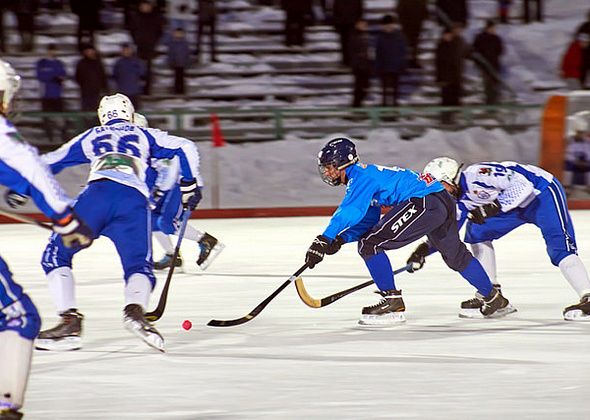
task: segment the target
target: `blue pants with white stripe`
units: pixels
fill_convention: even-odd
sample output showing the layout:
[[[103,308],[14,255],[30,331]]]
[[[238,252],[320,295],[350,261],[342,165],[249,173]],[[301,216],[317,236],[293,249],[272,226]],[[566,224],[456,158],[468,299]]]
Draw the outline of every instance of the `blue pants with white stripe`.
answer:
[[[122,263],[125,281],[133,274],[137,273],[146,275],[154,287],[155,279],[152,271],[153,267],[151,243],[151,219],[147,198],[134,188],[109,180],[104,180],[90,182],[77,199],[74,210],[89,227],[94,234],[94,238],[101,236],[106,236],[114,243]],[[59,267],[72,267],[72,258],[80,250],[65,247],[59,235],[53,234],[42,256],[42,266],[46,274]]]
[[[538,227],[541,231],[546,244],[547,252],[553,265],[557,266],[562,259],[572,254],[577,254],[577,249],[573,224],[568,209],[563,188],[558,181],[554,180],[545,191],[541,192],[527,207],[514,209],[506,213],[501,213],[496,216],[486,219],[485,223],[480,225],[468,222],[466,229],[465,243],[477,243],[499,239],[516,228],[526,223],[531,223]]]
[[[4,260],[0,257],[0,332],[11,330],[15,331],[24,338],[32,340],[36,338],[40,330],[41,322],[37,309],[27,294],[24,293],[22,287],[13,280],[12,274]]]
[[[178,221],[183,211],[181,196],[180,186],[178,184],[170,190],[160,199],[152,213],[152,231],[160,231],[167,234],[173,234],[176,232],[178,225]]]

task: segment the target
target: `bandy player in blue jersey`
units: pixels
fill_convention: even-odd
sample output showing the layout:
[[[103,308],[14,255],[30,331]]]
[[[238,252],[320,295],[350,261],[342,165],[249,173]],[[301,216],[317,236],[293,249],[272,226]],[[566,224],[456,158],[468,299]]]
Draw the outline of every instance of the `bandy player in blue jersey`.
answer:
[[[92,233],[71,208],[72,203],[39,157],[36,149],[23,141],[13,124],[6,118],[13,98],[20,86],[20,78],[9,64],[0,59],[0,183],[17,192],[12,197],[9,193],[6,198],[9,205],[18,206],[12,199],[32,197],[35,203],[44,214],[53,220],[53,230],[60,234],[63,242],[68,246],[90,246]],[[30,368],[33,342],[39,331],[41,323],[37,310],[30,298],[14,280],[6,263],[0,257],[0,419],[18,419],[23,415],[18,411],[22,406]]]
[[[565,278],[580,297],[580,302],[564,309],[563,316],[568,321],[590,321],[590,280],[585,267],[578,255],[574,229],[567,205],[564,189],[556,178],[543,169],[510,161],[500,162],[483,162],[469,166],[462,171],[458,161],[445,157],[439,157],[428,163],[424,171],[440,181],[457,200],[459,227],[467,220],[465,242],[471,244],[473,252],[483,266],[493,282],[497,284],[495,252],[492,242],[528,222],[540,228],[551,263],[559,268]],[[465,317],[479,316],[479,308],[483,303],[480,295],[473,299],[463,302],[461,306],[461,315]],[[422,267],[426,256],[433,251],[427,244],[421,244],[407,261],[414,264],[416,270]]]
[[[330,185],[346,185],[345,197],[333,216],[324,232],[316,237],[306,254],[306,261],[311,269],[321,261],[325,254],[331,255],[337,252],[344,243],[358,241],[358,250],[383,298],[378,304],[363,308],[359,323],[363,325],[389,325],[405,321],[405,307],[400,290],[396,289],[390,261],[384,251],[400,248],[425,236],[441,250],[443,258],[449,267],[458,272],[484,296],[481,312],[485,317],[502,316],[514,311],[509,302],[493,285],[478,260],[473,257],[459,238],[456,217],[456,206],[454,200],[445,190],[442,184],[433,179],[403,168],[364,164],[359,162],[355,146],[348,138],[339,138],[329,141],[320,152],[318,158],[319,170],[323,180]],[[391,206],[390,210],[381,218],[381,206]]]
[[[170,136],[164,131],[148,128],[140,128],[132,123],[134,111],[131,101],[122,94],[103,97],[98,108],[98,116],[102,125],[88,129],[55,151],[42,156],[54,174],[69,166],[90,163],[91,168],[87,186],[78,197],[74,209],[82,216],[96,236],[107,236],[114,244],[122,262],[125,284],[125,298],[124,319],[125,327],[156,349],[164,351],[164,340],[155,327],[148,322],[144,316],[155,281],[152,270],[151,225],[148,187],[145,180],[149,162],[151,158],[168,159],[179,157],[181,177],[180,184],[181,200],[186,210],[193,210],[201,198],[201,187],[198,183],[198,154],[193,142],[185,138]],[[37,348],[50,350],[57,349],[72,350],[81,347],[82,315],[77,311],[72,270],[72,259],[75,252],[64,247],[60,238],[54,235],[43,253],[42,266],[47,276],[49,288],[61,318],[60,324],[53,328],[41,332],[36,344]]]

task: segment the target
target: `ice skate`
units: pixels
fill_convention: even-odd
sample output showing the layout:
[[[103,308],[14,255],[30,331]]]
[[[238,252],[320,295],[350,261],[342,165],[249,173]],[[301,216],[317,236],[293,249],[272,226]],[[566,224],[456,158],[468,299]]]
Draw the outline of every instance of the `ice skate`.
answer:
[[[157,270],[163,270],[167,268],[171,267],[172,262],[173,254],[167,254],[158,261],[154,263],[154,269]],[[175,267],[182,267],[183,262],[180,253],[177,257],[175,264]]]
[[[41,331],[35,342],[35,348],[39,350],[60,351],[66,351],[77,350],[81,348],[82,319],[85,317],[75,309],[73,308],[60,314],[61,322],[56,326],[47,330]]]
[[[150,346],[165,353],[164,342],[163,338],[154,326],[145,319],[144,312],[141,306],[137,304],[128,304],[124,310],[124,325],[128,330],[139,337]]]
[[[404,316],[405,306],[401,294],[401,290],[377,291],[383,298],[380,302],[374,305],[363,308],[361,318],[358,323],[360,325],[371,326],[387,326],[399,324],[405,322],[405,314]]]
[[[205,270],[225,247],[224,244],[220,243],[216,238],[207,233],[205,233],[198,243],[200,250],[199,256],[196,263],[203,270]]]
[[[590,294],[586,294],[581,298],[579,303],[565,308],[563,312],[564,319],[568,321],[590,321]]]
[[[484,318],[497,318],[505,316],[511,313],[516,312],[516,308],[513,307],[508,300],[501,294],[500,290],[493,288],[489,295],[482,298],[482,307],[479,309]]]
[[[0,420],[19,420],[23,418],[23,414],[20,412],[14,409],[7,409],[9,408],[4,409],[0,408]]]
[[[484,318],[483,314],[481,313],[481,309],[483,305],[483,297],[480,293],[476,293],[475,297],[471,299],[461,302],[461,305],[459,315],[460,318]],[[501,292],[501,286],[498,284],[493,284],[494,288],[500,292]],[[512,312],[516,312],[515,308]]]

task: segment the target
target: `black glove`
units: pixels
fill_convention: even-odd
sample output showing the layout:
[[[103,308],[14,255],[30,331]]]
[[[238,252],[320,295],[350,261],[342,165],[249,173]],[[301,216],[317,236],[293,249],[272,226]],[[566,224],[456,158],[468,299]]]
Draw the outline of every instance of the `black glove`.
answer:
[[[322,235],[318,235],[314,240],[308,250],[306,254],[305,261],[310,269],[314,268],[316,264],[322,261],[324,256],[329,248],[329,239]]]
[[[89,227],[72,211],[69,215],[53,223],[53,231],[60,235],[65,246],[69,248],[85,248],[91,245],[93,238],[93,234]]]
[[[181,179],[180,183],[180,187],[182,195],[182,201],[184,209],[187,209],[191,211],[195,209],[202,198],[201,187],[198,186],[195,179],[189,180]]]
[[[29,198],[28,196],[24,195],[23,195],[12,190],[8,190],[5,196],[5,200],[8,205],[13,209],[17,209],[23,206],[28,202]]]
[[[471,222],[478,224],[483,224],[485,221],[485,219],[496,215],[501,212],[501,207],[499,202],[496,200],[493,202],[476,208],[470,211],[468,217]]]
[[[325,251],[326,256],[327,255],[332,255],[338,252],[343,244],[344,244],[344,240],[339,236],[336,236],[334,240],[329,244]]]
[[[412,273],[419,270],[423,267],[425,263],[425,259],[429,254],[430,247],[429,247],[428,243],[422,243],[417,247],[407,260],[407,264],[411,264],[411,266],[408,270],[408,272]]]

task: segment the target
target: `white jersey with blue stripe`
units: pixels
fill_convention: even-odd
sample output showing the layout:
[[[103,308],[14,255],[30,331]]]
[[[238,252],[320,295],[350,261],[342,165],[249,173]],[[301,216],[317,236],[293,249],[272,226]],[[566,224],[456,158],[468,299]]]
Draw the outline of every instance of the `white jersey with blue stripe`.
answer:
[[[37,206],[44,214],[53,219],[59,219],[65,215],[72,203],[50,172],[46,164],[41,160],[36,149],[22,140],[15,127],[1,115],[0,118],[0,183],[17,192],[31,197]]]
[[[369,165],[358,163],[345,168],[348,180],[345,197],[332,217],[330,222],[323,234],[330,239],[334,239],[336,235],[348,230],[342,237],[347,242],[357,240],[360,235],[379,220],[381,206],[392,206],[413,198],[420,198],[432,193],[443,191],[445,187],[428,175],[422,175],[410,170],[398,167],[386,167],[378,165]]]
[[[525,165],[510,161],[502,162],[484,162],[471,165],[462,172],[459,183],[462,195],[459,199],[459,211],[457,215],[459,220],[464,219],[469,211],[498,200],[502,212],[507,212],[518,207],[525,207],[533,201],[535,197],[548,188],[553,181],[553,175],[543,169],[530,165]]]
[[[55,151],[44,155],[43,159],[48,163],[53,173],[57,173],[66,167],[86,163],[91,163],[91,170],[88,181],[107,179],[135,188],[149,198],[149,192],[146,183],[146,175],[152,158],[161,159],[170,159],[177,157],[181,176],[186,179],[196,179],[198,184],[201,185],[199,170],[199,155],[195,144],[190,140],[180,137],[170,135],[166,132],[152,128],[142,128],[122,120],[114,120],[103,126],[94,127],[80,134]]]

